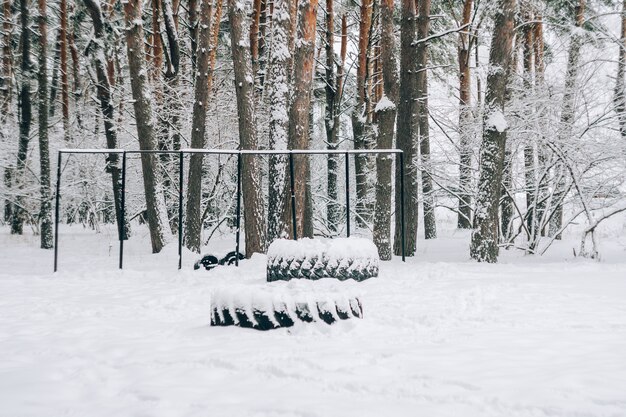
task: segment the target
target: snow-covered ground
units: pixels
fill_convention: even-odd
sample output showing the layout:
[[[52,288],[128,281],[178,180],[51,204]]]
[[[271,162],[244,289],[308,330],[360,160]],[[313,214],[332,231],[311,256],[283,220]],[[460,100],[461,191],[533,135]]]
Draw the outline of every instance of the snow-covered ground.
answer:
[[[406,264],[396,261],[381,264],[381,277],[361,283],[348,282],[337,285],[362,293],[365,319],[341,322],[331,326],[301,324],[293,328],[262,332],[247,329],[210,327],[211,294],[217,288],[264,285],[265,258],[258,255],[238,268],[226,267],[211,272],[190,270],[194,258],[186,253],[184,271],[176,271],[176,247],[170,247],[161,255],[150,255],[141,232],[127,246],[125,271],[118,272],[115,234],[109,230],[97,235],[78,228],[64,228],[61,237],[60,273],[52,274],[52,252],[38,250],[36,236],[12,237],[4,227],[0,231],[0,417],[38,416],[457,416],[626,416],[626,244],[622,228],[605,240],[603,263],[572,258],[576,240],[562,241],[543,257],[532,257],[510,250],[499,265],[476,264],[467,260],[468,233],[450,233],[434,242],[420,242],[419,256]]]

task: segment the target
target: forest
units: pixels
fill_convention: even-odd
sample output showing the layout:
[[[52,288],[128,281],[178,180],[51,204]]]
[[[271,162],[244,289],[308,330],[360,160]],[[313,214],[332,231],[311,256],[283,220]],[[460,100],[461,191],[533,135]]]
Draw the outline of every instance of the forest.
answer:
[[[184,158],[184,207],[179,207],[178,152],[182,149],[267,150],[402,150],[406,168],[404,178],[394,155],[355,154],[346,163],[342,154],[295,156],[293,179],[286,154],[244,155],[241,170],[245,253],[265,252],[272,240],[292,235],[291,204],[295,202],[297,236],[345,236],[347,221],[374,241],[382,261],[401,254],[400,229],[405,222],[407,256],[415,256],[419,236],[437,240],[443,217],[454,216],[455,228],[471,230],[468,254],[479,262],[496,263],[502,250],[513,250],[540,257],[574,225],[584,225],[575,255],[599,259],[597,225],[626,210],[626,1],[602,0],[181,0],[2,0],[0,95],[0,203],[3,211],[0,220],[14,234],[39,234],[41,248],[52,248],[56,169],[64,172],[61,222],[95,230],[113,225],[122,240],[131,237],[136,228],[148,227],[152,253],[160,252],[179,233],[178,209],[183,210],[184,247],[199,254],[214,235],[235,233],[236,156],[193,154]],[[69,148],[169,151],[129,156],[124,197],[121,154],[72,155],[57,167],[57,150]],[[400,217],[400,183],[404,179],[404,218]],[[352,191],[347,212],[345,183]],[[123,200],[127,215],[120,221]]]

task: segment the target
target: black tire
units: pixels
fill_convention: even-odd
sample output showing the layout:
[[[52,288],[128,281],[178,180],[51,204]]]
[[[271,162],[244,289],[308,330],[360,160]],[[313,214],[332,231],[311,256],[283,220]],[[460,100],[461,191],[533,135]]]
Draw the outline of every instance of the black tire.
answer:
[[[277,257],[273,258],[268,258],[267,269],[267,282],[282,280],[288,280],[296,278],[300,278],[316,280],[322,278],[333,278],[341,280],[353,279],[357,281],[361,281],[378,276],[379,266],[378,259],[344,259],[338,262],[337,261],[319,257],[302,259]]]
[[[303,239],[298,241],[278,240],[273,243],[268,250],[267,267],[267,281],[291,280],[295,278],[316,280],[322,278],[333,278],[341,280],[353,279],[357,281],[361,281],[378,276],[379,268],[379,259],[377,250],[373,243],[364,239],[346,238],[333,239],[330,243],[313,239]]]
[[[332,301],[321,297],[320,301],[303,301],[291,300],[283,302],[274,300],[269,307],[267,303],[255,305],[252,301],[235,307],[229,303],[219,303],[212,307],[211,326],[235,326],[260,330],[267,330],[291,327],[298,321],[307,323],[316,322],[332,324],[340,320],[346,320],[352,318],[363,318],[363,312],[362,305],[358,297],[353,296],[337,301]]]

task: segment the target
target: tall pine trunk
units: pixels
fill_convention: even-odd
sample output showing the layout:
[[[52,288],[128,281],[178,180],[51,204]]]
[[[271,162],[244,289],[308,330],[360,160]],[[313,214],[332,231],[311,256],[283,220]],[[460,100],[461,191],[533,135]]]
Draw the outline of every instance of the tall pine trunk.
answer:
[[[626,140],[626,91],[625,86],[626,64],[626,0],[624,0],[622,5],[621,26],[621,33],[619,45],[618,59],[618,63],[614,96],[614,104],[618,119],[620,133],[622,140]]]
[[[495,18],[495,24],[489,58],[490,69],[488,74],[485,104],[483,135],[483,142],[481,150],[479,185],[475,219],[475,229],[471,237],[470,254],[472,258],[480,262],[496,263],[499,251],[499,217],[498,212],[505,155],[507,128],[504,112],[507,99],[507,86],[511,69],[514,23],[516,0],[500,0]]]
[[[458,229],[471,229],[472,224],[471,215],[471,199],[472,153],[471,144],[472,140],[471,129],[472,120],[471,99],[471,82],[470,59],[471,51],[470,32],[471,28],[467,25],[471,23],[473,0],[464,0],[461,25],[466,28],[459,32],[458,58],[459,64],[459,151],[460,156],[459,165],[459,180],[457,225]]]
[[[97,82],[96,89],[102,115],[107,146],[108,149],[114,149],[118,148],[117,130],[115,124],[115,116],[111,93],[111,81],[108,76],[106,67],[104,46],[106,41],[104,29],[104,22],[100,5],[99,0],[84,0],[85,5],[91,17],[94,28],[94,36],[96,40],[92,45],[91,53],[95,69]],[[107,171],[111,174],[113,197],[116,217],[118,228],[118,235],[119,239],[123,239],[127,238],[130,232],[130,227],[128,222],[125,218],[122,225],[122,188],[120,159],[120,155],[115,153],[110,153],[107,159]]]
[[[30,131],[32,120],[31,88],[32,66],[30,54],[31,42],[29,24],[30,26],[30,16],[28,0],[20,0],[21,28],[21,59],[20,90],[21,118],[19,124],[19,137],[16,170],[15,175],[14,182],[17,186],[15,202],[12,212],[11,234],[22,234],[26,213],[24,206],[24,199],[23,192],[26,169],[26,161],[28,148],[30,137]]]
[[[40,217],[40,245],[42,249],[49,249],[53,247],[52,215],[51,210],[50,169],[48,130],[48,89],[47,66],[47,7],[46,0],[38,0],[39,16],[38,15],[39,37],[39,51],[38,92],[38,106],[40,169],[40,187],[41,201],[39,219]]]
[[[575,10],[575,27],[576,32],[572,35],[569,47],[567,67],[565,77],[564,92],[560,120],[560,125],[558,137],[560,147],[571,140],[575,115],[576,84],[579,70],[579,62],[583,39],[582,34],[578,32],[584,22],[585,0],[579,0]],[[554,185],[551,220],[550,227],[550,235],[554,236],[557,240],[561,240],[561,231],[563,220],[563,205],[566,195],[566,186],[567,170],[562,162],[557,164],[555,169],[557,181]]]
[[[272,21],[272,43],[270,47],[268,80],[267,89],[270,108],[269,135],[269,148],[273,150],[284,150],[288,148],[290,86],[291,52],[288,47],[291,27],[291,21],[289,11],[289,0],[274,0],[274,11]],[[287,233],[288,227],[286,212],[287,194],[286,190],[287,168],[288,161],[286,155],[269,155],[268,189],[268,244]]]
[[[314,64],[316,26],[317,0],[300,0],[298,5],[299,9],[299,14],[294,55],[294,69],[291,87],[292,93],[289,128],[289,140],[288,145],[290,149],[309,149],[310,133],[309,115],[311,106],[311,92]],[[312,203],[307,191],[307,186],[310,180],[310,165],[308,155],[295,157],[295,196],[297,227],[298,236],[312,237],[312,219],[306,214],[311,212],[310,207]]]
[[[69,112],[69,85],[68,62],[68,11],[67,0],[60,0],[59,10],[60,16],[60,62],[61,84],[62,112],[63,128],[65,140],[69,142],[71,138]]]
[[[231,44],[234,68],[237,101],[240,149],[245,150],[254,150],[258,148],[255,111],[254,76],[249,44],[249,26],[246,22],[247,11],[244,4],[238,0],[228,0],[229,12],[229,18],[231,26]],[[260,170],[257,158],[251,155],[243,156],[242,173],[242,189],[244,210],[246,254],[249,258],[255,252],[264,253],[266,248],[266,236],[263,223],[265,217],[261,188]]]
[[[201,0],[199,26],[197,43],[198,53],[196,60],[196,66],[194,92],[194,100],[192,120],[191,147],[197,149],[203,149],[206,145],[206,119],[208,107],[208,77],[210,58],[210,41],[211,0]],[[190,250],[199,253],[201,248],[202,223],[201,212],[201,195],[203,154],[192,154],[190,158],[187,196],[185,237],[186,245]]]
[[[3,3],[2,50],[2,71],[0,75],[0,110],[1,120],[5,120],[5,119],[9,112],[12,93],[12,50],[11,46],[12,28],[12,23],[11,0],[4,0]]]
[[[429,36],[430,26],[430,20],[431,0],[418,0],[417,37],[416,60],[418,66],[416,84],[417,82],[418,129],[415,133],[420,149],[422,167],[421,176],[422,182],[424,217],[424,231],[426,240],[436,238],[435,202],[433,192],[432,169],[430,158],[429,121],[428,94],[428,72],[427,68],[429,56],[428,43],[425,39]]]
[[[368,68],[369,64],[368,55],[370,43],[370,33],[372,24],[373,6],[373,0],[362,0],[360,8],[358,51],[358,64],[356,78],[357,95],[356,104],[352,116],[352,125],[354,141],[354,149],[359,150],[369,149],[372,135],[370,109],[371,111],[368,77]],[[356,193],[357,197],[356,206],[356,222],[359,227],[366,227],[370,214],[368,208],[368,165],[369,155],[363,154],[356,154],[355,159]]]
[[[144,32],[143,28],[141,4],[140,0],[128,0],[124,5],[126,28],[127,53],[130,73],[134,112],[137,125],[137,131],[139,143],[141,150],[156,150],[156,143],[155,122],[152,108],[151,95],[149,87],[147,69],[144,63]],[[141,157],[148,222],[151,239],[153,253],[159,253],[170,237],[170,233],[163,193],[157,178],[157,157],[153,154],[143,154]]]
[[[338,91],[338,82],[335,73],[334,28],[334,0],[326,0],[325,50],[326,57],[325,74],[325,96],[326,100],[325,115],[325,125],[327,150],[336,150],[338,142],[338,130],[335,126],[335,117],[336,113],[339,109],[337,103],[340,98]],[[327,225],[330,232],[335,233],[337,230],[337,225],[339,218],[339,210],[337,186],[338,155],[329,154],[327,162],[327,194],[328,200],[326,205],[327,215],[326,213]]]
[[[378,119],[379,130],[377,144],[378,149],[393,149],[393,142],[396,117],[396,104],[398,100],[398,81],[396,51],[393,17],[394,5],[392,0],[382,0],[380,12],[381,32],[381,52],[383,83],[383,95],[376,107],[376,112]],[[373,239],[378,249],[380,260],[390,260],[392,256],[391,243],[391,206],[392,184],[392,166],[394,155],[378,154],[376,160],[377,175],[375,212],[374,217]]]
[[[417,144],[412,141],[415,136],[417,112],[416,97],[416,82],[417,62],[415,58],[416,13],[414,0],[402,0],[400,60],[400,87],[397,118],[397,147],[403,151],[405,166],[405,193],[404,204],[406,239],[406,256],[414,256],[417,248],[418,206],[418,174],[416,162]],[[400,168],[399,163],[396,167],[394,252],[397,256],[402,254],[401,235],[402,225],[401,221],[400,174]]]

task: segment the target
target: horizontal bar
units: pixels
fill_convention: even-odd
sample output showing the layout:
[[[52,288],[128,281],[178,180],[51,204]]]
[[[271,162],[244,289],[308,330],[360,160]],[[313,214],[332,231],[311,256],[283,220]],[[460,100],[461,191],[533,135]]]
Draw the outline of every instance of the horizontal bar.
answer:
[[[119,153],[123,153],[127,151],[120,149],[60,149],[58,153],[73,154],[100,154]]]
[[[188,148],[179,150],[133,150],[111,149],[60,149],[58,152],[68,154],[108,154],[112,153],[143,154],[177,154],[181,153],[188,154],[207,154],[230,155],[246,154],[247,155],[287,155],[292,154],[311,155],[315,154],[322,155],[339,154],[343,155],[348,154],[400,154],[404,151],[397,149],[383,149],[361,150],[307,150],[303,149],[291,150],[228,150],[206,149],[196,149]]]

